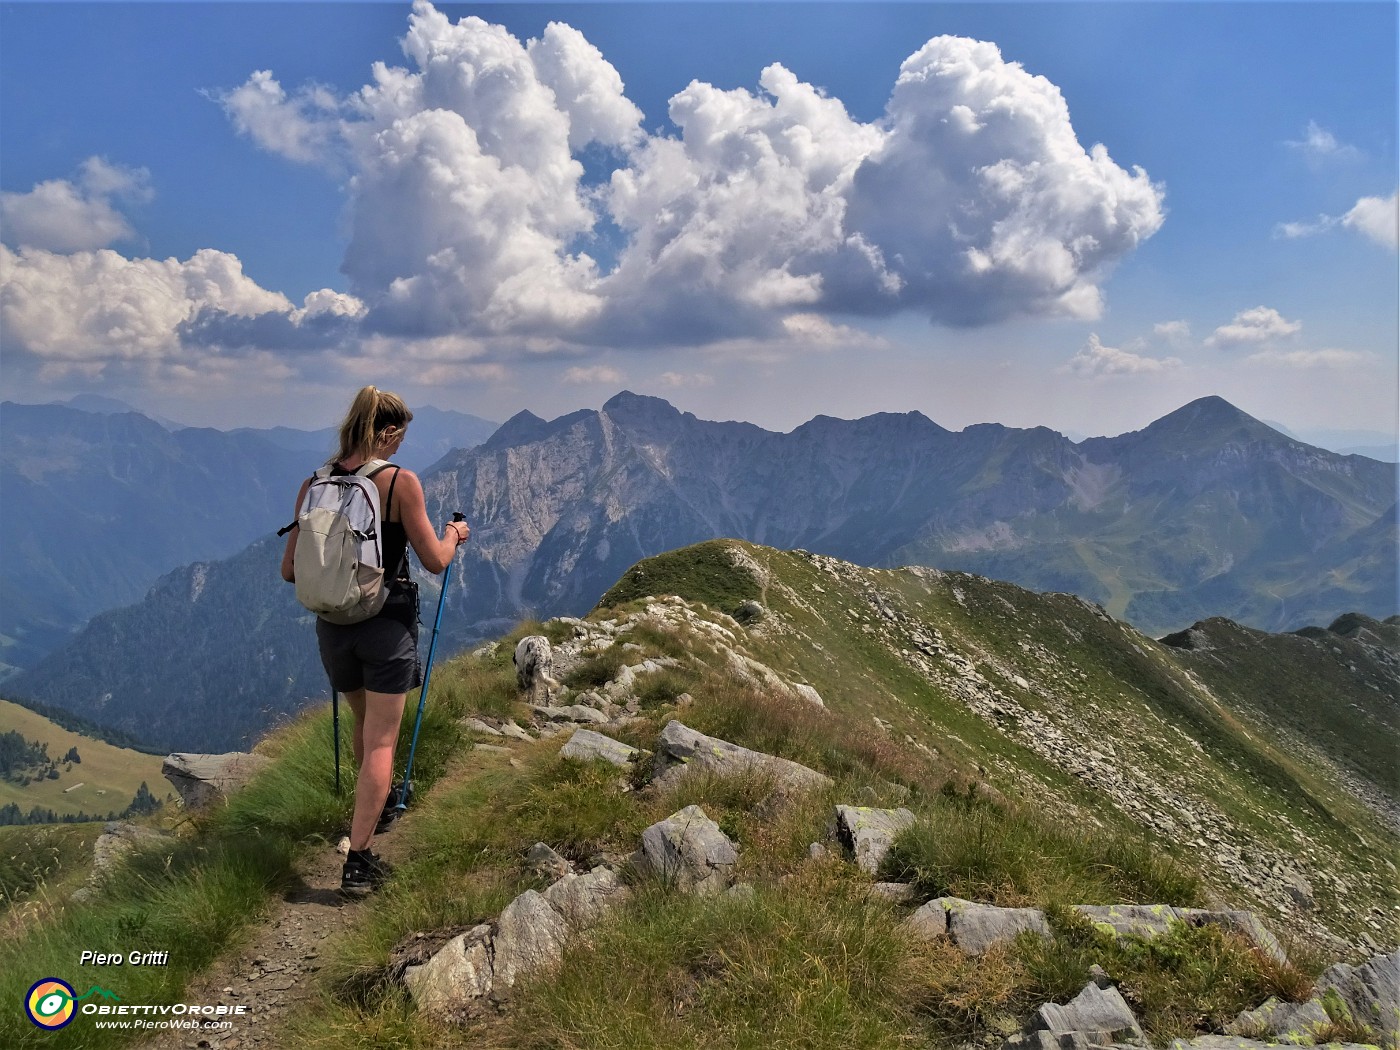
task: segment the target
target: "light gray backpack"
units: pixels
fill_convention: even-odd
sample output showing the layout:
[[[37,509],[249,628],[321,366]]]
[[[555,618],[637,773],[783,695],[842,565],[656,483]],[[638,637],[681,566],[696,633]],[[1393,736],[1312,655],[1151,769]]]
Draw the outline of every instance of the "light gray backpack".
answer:
[[[313,475],[295,521],[299,529],[294,552],[294,573],[297,600],[330,624],[352,624],[374,617],[382,610],[389,591],[383,560],[380,493],[371,478],[391,464],[378,459],[369,461],[351,474],[334,474],[331,466],[322,467]]]

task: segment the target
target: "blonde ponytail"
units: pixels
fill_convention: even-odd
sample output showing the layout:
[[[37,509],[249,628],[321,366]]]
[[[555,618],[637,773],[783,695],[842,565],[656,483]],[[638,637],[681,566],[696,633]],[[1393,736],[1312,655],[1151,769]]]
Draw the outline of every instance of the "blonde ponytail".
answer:
[[[413,414],[398,395],[377,389],[373,384],[362,388],[356,395],[339,429],[339,448],[330,462],[341,462],[355,458],[364,459],[373,458],[380,445],[383,434],[389,427],[403,427],[413,418]]]

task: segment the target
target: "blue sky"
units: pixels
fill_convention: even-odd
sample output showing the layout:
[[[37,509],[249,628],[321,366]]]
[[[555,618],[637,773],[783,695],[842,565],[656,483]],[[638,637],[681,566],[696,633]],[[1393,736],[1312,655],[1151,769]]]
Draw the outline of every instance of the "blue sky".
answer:
[[[0,4],[0,349],[5,397],[42,401],[97,390],[172,418],[229,425],[325,425],[364,381],[493,419],[595,406],[623,387],[663,396],[695,414],[788,429],[814,415],[919,410],[950,428],[988,420],[1091,434],[1134,429],[1195,397],[1213,393],[1295,430],[1397,430],[1397,6],[1391,3],[805,4],[112,4]],[[377,61],[394,87],[370,92]]]

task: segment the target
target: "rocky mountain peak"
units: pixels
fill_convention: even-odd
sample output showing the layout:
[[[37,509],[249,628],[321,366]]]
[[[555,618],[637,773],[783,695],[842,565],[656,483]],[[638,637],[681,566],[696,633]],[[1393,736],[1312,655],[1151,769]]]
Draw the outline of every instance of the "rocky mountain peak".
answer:
[[[667,401],[659,397],[637,394],[625,389],[611,398],[602,406],[602,412],[608,416],[615,422],[625,425],[630,423],[645,424],[667,423],[681,418],[682,413]]]

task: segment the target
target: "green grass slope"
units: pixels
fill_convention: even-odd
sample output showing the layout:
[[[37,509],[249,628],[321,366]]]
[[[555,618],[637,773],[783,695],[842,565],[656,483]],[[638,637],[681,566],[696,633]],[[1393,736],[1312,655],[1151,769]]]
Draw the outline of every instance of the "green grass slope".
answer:
[[[0,727],[17,732],[29,741],[46,744],[49,757],[58,761],[59,779],[41,778],[23,786],[0,778],[0,807],[13,802],[26,814],[35,806],[53,810],[59,817],[82,813],[104,815],[126,809],[143,781],[157,798],[164,798],[170,787],[161,775],[162,757],[124,748],[66,729],[42,715],[14,703],[0,699]],[[60,760],[75,746],[82,762],[70,765]]]
[[[1040,1003],[1075,995],[1094,961],[1108,968],[1155,1043],[1212,1030],[1271,995],[1299,1002],[1325,964],[1400,941],[1395,836],[1325,757],[1301,757],[1242,714],[1172,648],[1149,639],[1074,596],[1035,593],[975,576],[926,570],[871,570],[807,553],[716,540],[640,562],[585,620],[525,624],[496,644],[440,665],[417,757],[419,796],[390,841],[398,873],[322,951],[315,995],[273,1032],[259,1032],[263,1045],[298,1048],[686,1047],[929,1048],[1000,1042]],[[261,743],[273,763],[227,807],[188,823],[174,844],[134,862],[98,902],[51,901],[0,937],[0,996],[16,1002],[34,973],[67,974],[83,946],[170,949],[173,966],[122,989],[135,1000],[170,1002],[293,882],[297,856],[328,848],[350,804],[330,793],[329,713],[321,708]],[[449,1026],[417,1013],[397,977],[405,958],[443,932],[492,920],[516,894],[546,885],[524,856],[543,840],[577,866],[620,861],[650,824],[687,805],[700,805],[737,844],[747,895],[697,900],[645,882],[606,923],[571,942],[558,968],[518,983],[507,1006]],[[637,681],[638,714],[607,732],[647,749],[668,720],[821,770],[834,784],[774,808],[763,777],[693,777],[663,790],[609,766],[560,760],[567,733],[477,748],[464,715],[531,717],[516,691],[510,653],[524,633],[596,640],[561,674],[566,704],[629,664],[666,656],[678,662]],[[943,941],[919,942],[902,924],[909,907],[871,896],[869,879],[835,849],[812,861],[807,845],[826,840],[835,803],[910,807],[916,817],[881,872],[915,886],[916,902],[941,894],[1048,910],[1056,941],[1022,940],[973,959]],[[1182,930],[1150,947],[1118,948],[1068,911],[1067,904],[1121,902],[1254,908],[1289,947],[1290,964],[1274,964],[1218,929]],[[130,1038],[75,1023],[54,1043],[15,1013],[0,1016],[0,1045],[117,1046]],[[731,673],[737,651],[822,694],[824,709]],[[663,593],[684,598],[682,621],[657,616]],[[767,610],[742,626],[730,615],[751,599]]]

